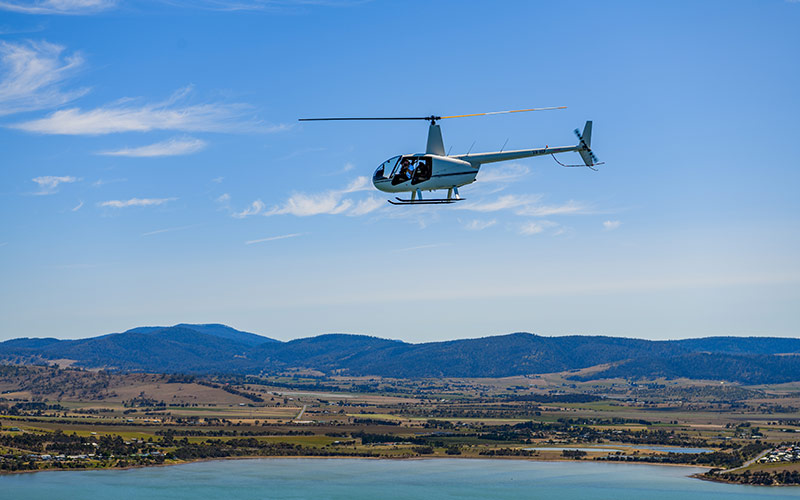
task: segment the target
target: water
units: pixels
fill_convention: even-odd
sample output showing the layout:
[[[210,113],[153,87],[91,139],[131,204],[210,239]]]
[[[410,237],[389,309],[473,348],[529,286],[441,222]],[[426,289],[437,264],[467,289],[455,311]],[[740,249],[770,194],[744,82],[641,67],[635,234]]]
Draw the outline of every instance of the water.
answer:
[[[643,445],[635,445],[631,448],[646,449],[656,451],[676,453],[709,453],[715,450],[700,448],[678,447],[661,446]]]
[[[243,500],[288,499],[455,499],[664,500],[669,499],[696,500],[800,498],[800,488],[771,488],[713,483],[686,477],[703,469],[643,465],[584,462],[543,462],[516,460],[434,459],[427,460],[287,459],[254,459],[204,462],[175,466],[125,470],[73,471],[10,475],[0,477],[0,498],[17,500],[50,499],[179,500],[239,499]]]
[[[709,453],[715,450],[700,448],[678,447],[643,445],[624,445],[617,448],[565,447],[539,447],[525,448],[525,450],[540,451],[561,451],[568,450],[572,451],[601,452],[606,452],[611,453],[618,452],[629,453],[636,449],[642,449],[665,452],[677,453],[681,454],[688,453],[696,454],[697,453]]]
[[[536,451],[574,451],[597,452],[605,452],[609,453],[620,452],[625,451],[621,448],[616,449],[608,448],[592,448],[588,447],[584,448],[578,447],[533,447],[531,448],[524,448],[525,450]]]

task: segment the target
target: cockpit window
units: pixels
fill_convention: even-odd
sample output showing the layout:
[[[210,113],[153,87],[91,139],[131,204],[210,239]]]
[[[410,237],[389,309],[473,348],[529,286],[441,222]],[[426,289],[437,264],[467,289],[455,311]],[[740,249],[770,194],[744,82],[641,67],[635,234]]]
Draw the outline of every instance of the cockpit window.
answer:
[[[396,172],[392,179],[392,184],[395,185],[411,180],[413,185],[428,180],[431,176],[431,158],[419,156],[403,156],[396,168]]]
[[[416,159],[416,164],[413,170],[412,179],[412,186],[419,183],[430,179],[432,174],[432,159],[429,157],[421,157]]]
[[[374,176],[375,179],[387,179],[391,178],[393,174],[396,169],[398,161],[401,157],[397,156],[386,161],[379,166],[376,170]]]

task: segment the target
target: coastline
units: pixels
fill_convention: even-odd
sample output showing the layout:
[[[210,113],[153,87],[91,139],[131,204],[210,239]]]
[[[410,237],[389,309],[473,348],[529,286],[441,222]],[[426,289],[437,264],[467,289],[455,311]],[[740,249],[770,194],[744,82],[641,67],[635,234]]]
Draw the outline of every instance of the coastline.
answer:
[[[749,483],[727,480],[719,475],[713,476],[708,476],[702,473],[699,473],[688,476],[700,480],[711,482],[745,486],[768,487],[800,487],[800,484],[771,484]],[[720,471],[723,473],[726,471]]]
[[[712,467],[687,464],[671,464],[640,462],[602,461],[598,460],[544,459],[539,459],[535,457],[517,456],[488,457],[476,456],[425,456],[403,457],[369,457],[344,455],[338,456],[318,456],[312,455],[284,456],[271,456],[248,455],[244,456],[218,457],[175,461],[168,463],[137,465],[128,465],[121,467],[71,468],[51,468],[32,470],[8,471],[0,470],[0,477],[7,475],[44,473],[55,472],[107,471],[179,466],[202,462],[263,459],[276,460],[308,459],[319,460],[373,460],[396,461],[433,460],[453,459],[458,460],[484,460],[501,461],[505,460],[556,463],[597,463],[639,465],[659,467],[678,467],[710,470]],[[701,478],[702,474],[693,474],[686,477]]]

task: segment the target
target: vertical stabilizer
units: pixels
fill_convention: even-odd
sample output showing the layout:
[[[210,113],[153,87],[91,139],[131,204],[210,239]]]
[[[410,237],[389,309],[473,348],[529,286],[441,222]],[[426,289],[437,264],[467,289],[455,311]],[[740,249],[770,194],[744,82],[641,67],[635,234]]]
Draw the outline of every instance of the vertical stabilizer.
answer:
[[[577,151],[583,160],[585,165],[591,167],[597,164],[597,158],[591,150],[592,121],[587,121],[582,133],[575,129],[574,132],[580,141],[577,147]]]
[[[432,154],[442,156],[446,156],[440,127],[438,124],[432,123],[429,128],[429,132],[427,141],[426,154]]]
[[[591,148],[592,121],[587,121],[584,128],[583,132],[581,135],[582,140],[585,144],[587,148]]]

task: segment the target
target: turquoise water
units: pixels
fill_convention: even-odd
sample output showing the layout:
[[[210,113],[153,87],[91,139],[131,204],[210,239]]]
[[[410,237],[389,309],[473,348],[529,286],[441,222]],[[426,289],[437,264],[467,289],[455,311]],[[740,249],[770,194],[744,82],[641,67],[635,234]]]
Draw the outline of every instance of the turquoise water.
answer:
[[[710,449],[700,448],[676,447],[663,446],[641,445],[635,445],[631,448],[644,449],[666,452],[677,453],[709,453],[714,451]]]
[[[2,476],[0,480],[0,498],[17,500],[96,499],[124,500],[297,499],[468,499],[629,500],[674,499],[688,500],[800,498],[800,488],[771,488],[713,483],[686,477],[700,469],[643,465],[584,462],[542,462],[515,460],[479,460],[457,459],[407,460],[309,459],[253,459],[204,462],[177,466],[124,470],[48,472]]]
[[[598,452],[606,452],[608,453],[621,452],[625,450],[622,448],[595,448],[587,447],[583,448],[579,447],[533,447],[531,448],[524,448],[525,450],[536,451],[575,451]]]
[[[646,445],[626,445],[616,448],[567,447],[541,447],[525,448],[525,450],[540,451],[556,451],[573,450],[591,452],[606,452],[610,453],[617,452],[630,452],[634,449],[644,449],[664,452],[693,454],[700,453],[709,453],[714,451],[710,449],[700,448],[674,447]]]

